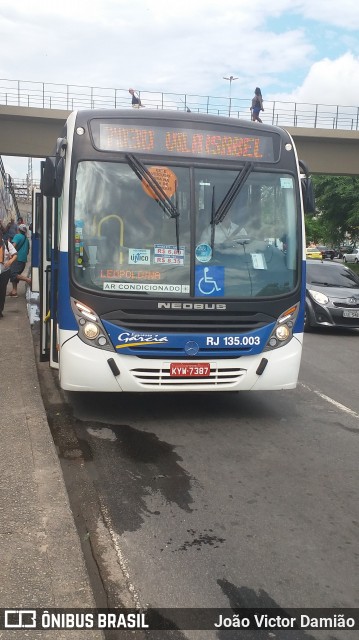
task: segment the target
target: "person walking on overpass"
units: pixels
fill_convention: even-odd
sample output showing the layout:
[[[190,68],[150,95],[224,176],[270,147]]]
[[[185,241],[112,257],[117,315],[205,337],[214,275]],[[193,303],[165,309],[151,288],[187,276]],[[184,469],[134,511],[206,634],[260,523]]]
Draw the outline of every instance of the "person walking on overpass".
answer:
[[[131,103],[133,108],[140,108],[142,105],[141,99],[140,99],[138,91],[135,90],[131,88],[130,87],[129,92],[132,97]]]
[[[254,95],[252,99],[252,104],[250,108],[251,111],[252,121],[256,121],[260,123],[262,123],[262,121],[259,116],[260,111],[264,111],[262,94],[260,88],[256,86],[255,90]]]

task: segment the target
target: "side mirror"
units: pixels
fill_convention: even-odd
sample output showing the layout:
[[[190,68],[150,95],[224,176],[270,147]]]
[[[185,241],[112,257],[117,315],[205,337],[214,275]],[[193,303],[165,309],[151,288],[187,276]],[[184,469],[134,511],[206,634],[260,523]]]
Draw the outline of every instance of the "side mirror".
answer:
[[[65,169],[65,159],[64,157],[60,157],[57,161],[56,165],[55,180],[56,197],[57,197],[61,196],[63,185]]]
[[[42,194],[48,197],[57,197],[61,196],[64,176],[65,161],[64,157],[46,157],[41,178],[41,184],[40,186]]]
[[[45,161],[43,164],[41,178],[40,186],[42,194],[46,196],[53,197],[54,193],[55,178],[56,168],[56,157],[46,157]]]
[[[314,215],[316,211],[315,205],[315,201],[314,192],[312,181],[310,177],[301,177],[301,184],[303,203],[304,213]]]

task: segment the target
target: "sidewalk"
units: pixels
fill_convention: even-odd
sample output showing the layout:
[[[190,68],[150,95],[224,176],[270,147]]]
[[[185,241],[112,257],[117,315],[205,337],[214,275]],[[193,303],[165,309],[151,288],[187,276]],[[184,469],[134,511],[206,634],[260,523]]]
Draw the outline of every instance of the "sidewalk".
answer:
[[[45,414],[37,375],[31,330],[27,310],[24,282],[18,285],[18,298],[6,298],[4,316],[0,321],[0,442],[0,608],[47,608],[51,607],[72,608],[89,608],[96,607],[87,573],[78,535],[70,508],[60,465]],[[84,631],[29,631],[20,629],[12,631],[0,631],[0,638],[50,638],[54,640],[84,638]],[[103,640],[102,631],[86,630],[86,639]]]

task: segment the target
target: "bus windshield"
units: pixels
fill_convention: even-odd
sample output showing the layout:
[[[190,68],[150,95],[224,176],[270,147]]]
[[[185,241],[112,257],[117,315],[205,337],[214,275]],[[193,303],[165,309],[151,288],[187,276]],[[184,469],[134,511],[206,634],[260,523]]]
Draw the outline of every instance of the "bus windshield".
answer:
[[[78,285],[93,291],[102,291],[105,295],[165,297],[169,295],[181,298],[210,297],[229,299],[260,297],[276,297],[293,291],[298,283],[298,206],[295,179],[291,174],[257,169],[248,171],[245,180],[234,190],[232,199],[229,195],[242,167],[230,168],[178,166],[172,164],[145,164],[141,175],[132,162],[82,161],[77,165],[74,207],[72,255],[73,277]],[[155,185],[170,203],[167,210]],[[151,189],[148,174],[153,175],[155,186]]]

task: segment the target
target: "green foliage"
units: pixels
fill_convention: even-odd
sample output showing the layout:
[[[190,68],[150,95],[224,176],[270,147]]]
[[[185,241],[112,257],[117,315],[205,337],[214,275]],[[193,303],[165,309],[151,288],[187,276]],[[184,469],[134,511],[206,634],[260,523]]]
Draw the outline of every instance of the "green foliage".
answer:
[[[338,176],[318,175],[312,177],[316,201],[316,208],[318,213],[313,223],[319,222],[319,227],[313,225],[313,233],[319,233],[318,237],[314,241],[322,240],[323,242],[335,245],[340,244],[349,235],[353,243],[357,242],[359,238],[359,178],[355,176]],[[311,241],[312,228],[306,220],[306,229],[308,224],[308,237]]]
[[[309,215],[305,215],[305,219],[306,241],[308,246],[308,242],[313,242],[319,244],[323,241],[324,243],[324,236],[323,225],[321,221],[318,217],[313,217]]]

